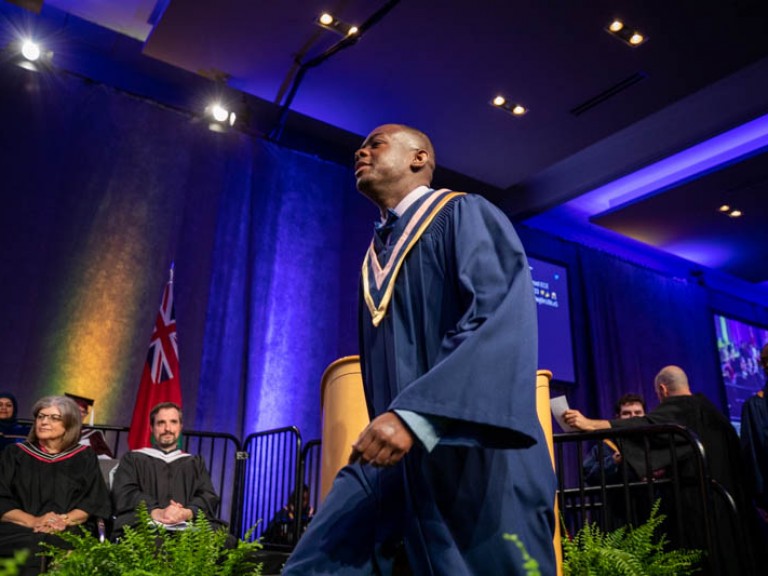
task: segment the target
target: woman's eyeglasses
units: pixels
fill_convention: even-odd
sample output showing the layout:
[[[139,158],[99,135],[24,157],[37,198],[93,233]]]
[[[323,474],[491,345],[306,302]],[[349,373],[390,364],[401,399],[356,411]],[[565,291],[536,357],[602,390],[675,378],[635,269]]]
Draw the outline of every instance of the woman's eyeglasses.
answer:
[[[50,414],[38,413],[35,420],[42,422],[48,419],[52,422],[59,422],[63,419],[61,415],[57,414]]]

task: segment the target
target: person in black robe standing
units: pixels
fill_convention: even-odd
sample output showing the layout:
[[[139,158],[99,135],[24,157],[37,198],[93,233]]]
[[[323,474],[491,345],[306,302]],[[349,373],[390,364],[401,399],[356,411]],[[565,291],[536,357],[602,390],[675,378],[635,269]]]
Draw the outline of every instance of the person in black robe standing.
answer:
[[[0,556],[12,556],[15,550],[27,548],[30,552],[23,574],[39,573],[40,559],[34,555],[41,550],[40,543],[44,541],[59,545],[65,545],[55,534],[82,524],[94,528],[97,517],[108,517],[111,511],[108,492],[99,467],[96,455],[90,448],[78,444],[80,433],[80,415],[76,404],[67,397],[54,396],[41,399],[33,406],[34,424],[26,442],[7,447],[0,456]]]
[[[183,426],[183,416],[179,405],[167,401],[154,407],[150,414],[150,425],[153,442],[156,447],[133,450],[123,455],[114,475],[112,493],[116,517],[114,525],[115,536],[119,537],[124,526],[136,524],[136,510],[141,502],[145,502],[151,517],[155,522],[172,529],[181,529],[201,511],[214,527],[225,525],[215,517],[219,501],[202,457],[184,452],[177,447]]]
[[[721,494],[714,493],[714,510],[711,518],[715,536],[713,543],[717,552],[716,564],[720,566],[718,574],[756,574],[755,555],[744,488],[744,469],[737,434],[727,418],[702,394],[692,394],[685,372],[679,366],[666,366],[656,375],[654,386],[661,404],[643,417],[623,420],[594,420],[586,418],[577,410],[567,410],[563,416],[567,423],[583,431],[657,424],[679,424],[694,432],[702,443],[711,479],[720,484],[733,497],[736,507],[735,518]],[[674,533],[670,536],[676,546],[705,549],[706,536],[702,513],[702,504],[695,481],[697,474],[689,445],[675,447],[681,481],[680,500],[685,531],[680,541]],[[622,447],[624,458],[640,478],[664,474],[671,469],[673,456],[667,436],[658,441],[651,441],[650,471],[647,466],[643,439],[625,438]],[[669,491],[661,496],[662,506],[673,494]],[[674,507],[667,503],[666,509],[670,515],[674,513]],[[714,574],[710,565],[705,565],[705,573]],[[675,522],[674,518],[668,518],[667,523]]]
[[[747,489],[756,511],[757,519],[764,545],[768,545],[768,343],[762,349],[760,355],[760,363],[766,375],[766,386],[748,399],[742,406],[741,419],[741,445],[746,467],[747,481]]]
[[[364,390],[371,421],[353,445],[349,464],[339,472],[329,493],[284,568],[283,575],[393,573],[403,547],[412,572],[421,575],[524,574],[523,561],[517,548],[504,540],[504,533],[516,534],[539,564],[543,575],[556,573],[553,545],[555,478],[535,404],[537,349],[536,311],[529,266],[521,243],[507,217],[482,197],[429,188],[436,162],[432,144],[425,134],[407,126],[391,124],[374,129],[354,156],[357,188],[379,208],[381,217],[363,263],[359,315],[360,352]]]

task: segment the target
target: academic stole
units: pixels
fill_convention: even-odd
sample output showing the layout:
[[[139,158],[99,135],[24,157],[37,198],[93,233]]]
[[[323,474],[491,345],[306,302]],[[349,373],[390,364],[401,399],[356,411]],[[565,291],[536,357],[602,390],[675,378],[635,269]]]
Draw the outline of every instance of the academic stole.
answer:
[[[619,453],[620,451],[616,443],[609,439],[603,439],[603,443],[609,447],[614,453]]]
[[[364,299],[370,313],[373,325],[378,326],[386,314],[387,309],[392,297],[397,276],[406,257],[410,251],[442,208],[454,198],[465,194],[461,192],[453,192],[447,189],[442,189],[432,193],[419,207],[409,222],[392,250],[386,265],[382,269],[374,248],[374,242],[371,241],[362,266],[362,275]]]

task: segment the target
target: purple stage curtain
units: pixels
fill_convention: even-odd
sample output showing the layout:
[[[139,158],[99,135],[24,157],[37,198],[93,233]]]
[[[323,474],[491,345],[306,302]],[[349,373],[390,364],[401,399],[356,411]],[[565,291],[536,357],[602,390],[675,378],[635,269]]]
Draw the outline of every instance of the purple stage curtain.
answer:
[[[350,169],[237,133],[220,134],[208,130],[206,122],[62,73],[36,75],[9,65],[2,68],[0,99],[4,119],[0,137],[3,202],[0,219],[2,333],[0,337],[0,388],[17,392],[23,418],[37,397],[68,391],[95,398],[96,423],[128,424],[157,307],[171,261],[175,261],[178,337],[186,426],[244,435],[250,431],[297,424],[307,439],[319,436],[319,384],[324,367],[338,356],[357,353],[355,315],[358,268],[377,211],[355,191]]]
[[[662,275],[593,250],[583,249],[580,253],[580,270],[585,288],[588,338],[591,345],[594,379],[592,386],[582,387],[580,404],[584,412],[595,417],[612,418],[616,401],[624,392],[642,393],[650,409],[658,404],[652,381],[661,368],[671,364],[680,365],[686,372],[693,390],[704,393],[718,405],[724,405],[714,338],[714,324],[708,308],[706,290],[696,284]]]

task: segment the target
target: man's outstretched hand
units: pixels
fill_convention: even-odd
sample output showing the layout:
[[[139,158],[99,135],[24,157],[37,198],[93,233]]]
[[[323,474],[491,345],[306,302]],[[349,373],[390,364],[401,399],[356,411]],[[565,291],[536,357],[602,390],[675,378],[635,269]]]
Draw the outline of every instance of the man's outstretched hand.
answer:
[[[604,420],[599,420],[586,418],[580,411],[573,409],[569,409],[564,412],[562,416],[564,421],[569,425],[581,431],[591,431],[611,428],[610,421]]]
[[[349,463],[358,462],[382,467],[396,465],[412,447],[414,443],[414,438],[412,432],[394,412],[385,412],[374,419],[363,431],[353,445],[349,459]]]

